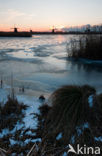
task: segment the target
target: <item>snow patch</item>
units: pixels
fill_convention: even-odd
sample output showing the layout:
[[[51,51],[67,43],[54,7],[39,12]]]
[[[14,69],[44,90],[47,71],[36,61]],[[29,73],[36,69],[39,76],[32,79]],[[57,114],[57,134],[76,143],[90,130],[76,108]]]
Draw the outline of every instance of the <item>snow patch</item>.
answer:
[[[12,130],[9,130],[9,128],[2,129],[0,134],[0,138],[2,138],[7,135],[12,134],[12,136],[10,139],[9,137],[10,146],[14,146],[15,144],[23,146],[25,146],[25,145],[30,143],[30,142],[34,143],[37,142],[41,142],[41,138],[33,139],[32,138],[32,136],[35,136],[35,133],[34,133],[30,130],[25,133],[26,135],[30,135],[31,137],[31,138],[24,139],[26,140],[24,141],[15,140],[13,137],[17,131],[20,130],[21,130],[20,138],[21,137],[22,137],[25,130],[30,129],[35,129],[37,125],[37,119],[34,118],[34,113],[39,113],[38,107],[39,109],[39,107],[42,103],[38,98],[30,96],[24,95],[17,95],[16,97],[19,103],[23,103],[28,106],[25,111],[24,109],[23,111],[24,115],[25,115],[20,123],[20,121],[18,121],[15,126]],[[4,89],[0,89],[0,103],[1,101],[4,105],[7,102],[9,93]],[[15,153],[14,153],[11,155],[15,156]]]
[[[87,122],[83,124],[82,128],[84,131],[85,128],[89,128],[89,124]]]
[[[93,106],[93,95],[90,95],[88,99],[89,107],[92,108]]]
[[[67,152],[64,152],[62,156],[68,156]]]
[[[59,133],[56,138],[56,140],[60,140],[62,137],[62,133]]]
[[[73,145],[75,142],[75,136],[72,136],[70,141]]]
[[[79,137],[82,133],[83,133],[84,129],[89,128],[89,123],[85,122],[87,123],[84,123],[83,125],[76,127],[77,133]]]
[[[96,141],[98,141],[102,142],[102,136],[98,137],[94,137],[95,142]]]
[[[8,128],[2,129],[2,132],[0,134],[0,138],[4,138],[3,137],[8,135],[11,134],[12,134],[12,135],[16,133],[17,130],[21,130],[24,126],[25,125],[19,122],[18,121],[14,128],[10,131]]]
[[[10,138],[9,141],[10,141],[10,145],[14,145],[19,143],[13,139]]]
[[[37,142],[41,142],[41,138],[36,138],[38,139],[32,139],[31,142],[36,143]]]
[[[16,156],[16,153],[12,153],[11,156]]]
[[[9,93],[4,89],[0,89],[0,103],[6,104],[5,103],[7,102]]]
[[[30,128],[31,129],[35,129],[37,125],[37,119],[34,119],[34,113],[39,113],[39,110],[38,109],[41,104],[42,104],[39,100],[38,98],[25,96],[26,95],[17,95],[16,97],[18,101],[18,102],[26,104],[28,106],[26,110],[24,110],[24,112],[25,116],[23,117],[22,122],[20,122],[18,121],[14,128],[11,130],[7,129],[9,128],[2,129],[1,133],[0,134],[0,138],[4,138],[3,137],[10,134],[15,135],[16,131],[21,130],[21,135],[19,136],[23,136],[23,133],[25,130]],[[22,146],[28,144],[30,142],[36,143],[34,142],[38,141],[41,142],[41,139],[39,138],[31,140],[32,139],[26,139],[24,142],[15,140],[12,138],[9,139],[11,145],[20,144]],[[30,131],[28,131],[24,134],[32,135],[30,136],[35,136],[35,133],[31,133],[33,132],[29,130]],[[0,93],[4,93],[2,94],[5,95],[5,91],[2,89],[1,88]]]
[[[23,119],[25,129],[29,128],[32,129],[36,128],[37,124],[37,119],[34,119],[34,113],[39,113],[38,109],[41,104],[41,102],[37,99],[39,98],[32,97],[31,96],[29,100],[29,97],[23,95],[19,95],[17,96],[16,96],[18,101],[22,103],[22,102],[27,105],[29,106],[25,111],[25,117]]]
[[[0,133],[0,138],[2,138],[7,135],[9,134],[9,129],[6,128],[1,130],[3,131]]]
[[[27,139],[23,142],[26,144],[27,144],[32,141],[31,140],[30,138],[28,139]]]
[[[30,131],[27,131],[25,134],[27,135],[34,136],[36,135]]]

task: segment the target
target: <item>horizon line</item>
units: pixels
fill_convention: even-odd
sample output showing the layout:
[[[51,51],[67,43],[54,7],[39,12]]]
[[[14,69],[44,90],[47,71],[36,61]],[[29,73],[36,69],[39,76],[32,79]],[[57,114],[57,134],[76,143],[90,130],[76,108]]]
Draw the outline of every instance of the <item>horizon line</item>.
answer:
[[[20,31],[30,31],[31,30],[35,32],[37,31],[42,32],[46,32],[46,31],[50,32],[53,28],[59,30],[59,31],[65,28],[72,28],[70,27],[75,28],[79,28],[89,25],[93,27],[94,26],[102,26],[102,23],[98,24],[89,24],[75,25],[71,25],[67,26],[69,25],[65,26],[61,26],[63,27],[59,26],[46,27],[44,28],[45,27],[40,28],[34,27],[36,28],[32,27],[27,27],[29,26],[25,27],[26,26],[22,27],[24,26],[19,26],[19,23],[18,26],[14,26],[14,27],[12,26],[5,27],[1,26],[0,27],[0,31],[11,31],[12,32],[11,28],[12,29],[15,27],[16,27],[20,29]]]

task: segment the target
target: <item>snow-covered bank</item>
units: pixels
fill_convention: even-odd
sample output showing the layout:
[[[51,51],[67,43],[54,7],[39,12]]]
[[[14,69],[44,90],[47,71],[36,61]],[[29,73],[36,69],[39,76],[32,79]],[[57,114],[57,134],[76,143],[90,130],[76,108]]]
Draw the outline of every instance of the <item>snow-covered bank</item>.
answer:
[[[17,95],[16,97],[19,103],[22,103],[28,106],[24,113],[25,113],[25,118],[24,116],[23,121],[24,125],[21,127],[25,127],[25,129],[30,128],[36,128],[37,122],[35,118],[34,120],[34,113],[38,113],[38,109],[39,107],[42,103],[39,99],[38,97],[34,97],[25,95]],[[0,89],[0,102],[4,104],[7,102],[8,97],[9,93],[4,89]],[[20,125],[18,123],[16,126],[17,130]]]
[[[26,104],[28,106],[30,106],[26,109],[25,113],[25,117],[23,119],[25,129],[29,128],[33,129],[36,128],[37,124],[37,120],[35,119],[34,118],[34,113],[38,113],[38,109],[41,104],[41,102],[38,98],[34,97],[29,97],[22,95],[21,96],[19,95],[15,96],[17,97],[18,102]]]
[[[39,108],[43,103],[40,99],[39,101],[39,97],[36,97],[24,95],[23,94],[21,95],[16,95],[17,101],[26,105],[27,106],[25,110],[22,111],[24,115],[21,120],[20,122],[19,119],[14,127],[15,128],[10,129],[6,127],[2,129],[0,129],[0,141],[2,141],[4,137],[5,138],[6,138],[10,148],[14,146],[19,146],[23,147],[27,146],[32,143],[32,144],[36,142],[41,142],[41,138],[37,138],[34,130],[37,128],[37,120],[38,119],[34,118],[34,113],[39,113],[38,107]],[[4,105],[7,101],[7,96],[10,94],[4,89],[0,89],[0,93],[1,101]]]

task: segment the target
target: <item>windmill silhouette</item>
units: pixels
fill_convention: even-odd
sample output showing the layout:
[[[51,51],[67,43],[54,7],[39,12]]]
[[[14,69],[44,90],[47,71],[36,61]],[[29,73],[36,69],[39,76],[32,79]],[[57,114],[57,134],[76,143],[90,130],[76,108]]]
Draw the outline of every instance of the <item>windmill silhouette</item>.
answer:
[[[15,33],[18,33],[18,29],[20,28],[15,27],[10,29],[13,29]]]
[[[53,25],[52,32],[53,33],[55,33],[56,29],[57,30]]]

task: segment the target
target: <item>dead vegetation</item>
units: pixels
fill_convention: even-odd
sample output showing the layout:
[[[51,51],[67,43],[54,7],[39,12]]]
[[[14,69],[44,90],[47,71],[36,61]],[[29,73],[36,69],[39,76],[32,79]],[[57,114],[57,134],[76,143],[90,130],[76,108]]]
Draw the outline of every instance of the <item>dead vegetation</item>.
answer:
[[[54,155],[62,156],[63,153],[68,151],[68,144],[72,144],[75,149],[76,149],[76,145],[79,144],[82,146],[86,145],[90,147],[91,146],[93,147],[98,146],[102,149],[102,142],[100,141],[96,141],[94,137],[98,138],[102,133],[102,126],[101,122],[102,118],[102,111],[100,102],[102,102],[101,95],[97,96],[94,88],[87,85],[83,85],[85,86],[65,86],[59,89],[53,93],[51,97],[52,99],[52,107],[45,105],[40,108],[40,115],[38,116],[38,120],[40,121],[38,125],[38,129],[41,139],[42,137],[42,142],[38,144],[37,150],[34,148],[33,154],[29,155],[32,156],[43,156],[41,155],[48,156],[56,156]],[[93,105],[94,106],[90,107],[89,102],[89,98],[92,94],[93,96]],[[69,155],[73,155],[71,152]],[[42,112],[43,109],[44,115]]]
[[[85,86],[65,86],[55,91],[51,96],[52,107],[47,104],[40,106],[39,111],[41,113],[35,114],[34,115],[36,119],[37,117],[38,122],[37,129],[26,129],[22,134],[22,129],[16,131],[15,135],[7,135],[2,138],[0,138],[0,144],[1,148],[2,148],[8,152],[8,156],[12,154],[12,153],[16,153],[17,156],[21,154],[25,156],[25,155],[30,156],[62,156],[65,151],[67,153],[69,144],[72,144],[75,149],[77,144],[80,144],[81,146],[85,145],[94,147],[98,146],[102,149],[102,142],[99,138],[102,134],[102,123],[101,125],[102,117],[102,94],[98,95],[97,95],[95,90],[94,88],[87,85],[83,85]],[[12,118],[12,111],[15,115],[16,116],[21,117],[23,115],[21,110],[25,109],[25,106],[21,104],[19,107],[16,100],[14,104],[11,99],[9,105],[7,102],[7,106],[4,107],[7,109],[7,112],[2,108],[3,109],[0,108],[1,112],[8,116],[8,118],[6,119]],[[37,141],[34,143],[30,141],[26,144],[22,144],[24,143],[26,139],[38,139],[36,138],[41,138],[41,142]],[[6,125],[7,128],[10,123],[10,127],[14,127],[15,123],[17,122],[19,118],[14,119],[14,123],[11,119],[12,122],[8,122],[8,126],[6,123],[3,127],[3,129]],[[11,138],[19,142],[19,144],[15,144],[11,146],[10,147],[10,143],[9,139]],[[31,135],[26,133],[29,131],[32,131],[32,134],[36,134],[33,136],[29,136]],[[72,152],[71,154],[70,152],[69,156],[73,156]],[[9,110],[8,110],[11,106],[12,110],[13,111]],[[14,109],[14,105],[16,107],[17,110]],[[91,154],[88,155],[91,156]],[[89,104],[91,103],[92,105]]]

